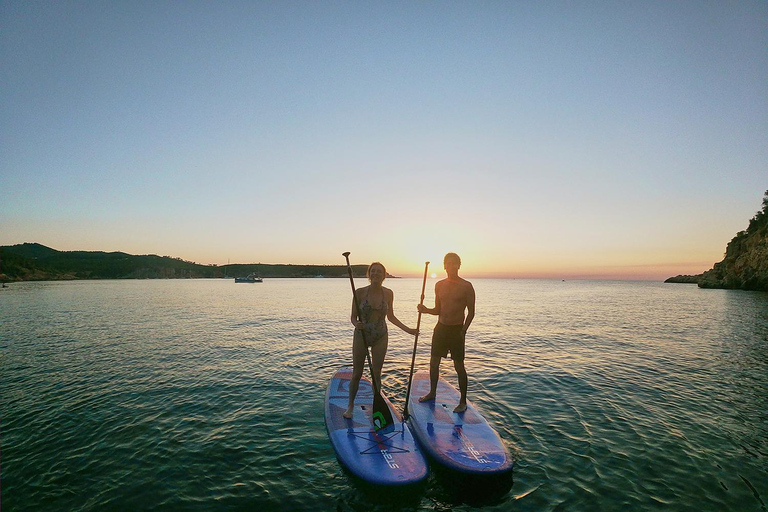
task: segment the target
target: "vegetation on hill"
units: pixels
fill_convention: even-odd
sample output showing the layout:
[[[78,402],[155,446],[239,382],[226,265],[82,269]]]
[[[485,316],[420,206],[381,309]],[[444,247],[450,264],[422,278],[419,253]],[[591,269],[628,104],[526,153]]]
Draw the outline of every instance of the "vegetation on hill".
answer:
[[[152,255],[132,255],[120,252],[80,251],[60,251],[35,243],[25,243],[16,245],[0,247],[0,280],[6,281],[91,279],[221,278],[243,276],[253,273],[264,278],[299,277],[348,277],[346,266],[265,264],[203,265],[173,257]],[[367,265],[353,265],[354,277],[364,277]]]
[[[692,278],[701,288],[718,288],[768,291],[768,189],[763,196],[762,207],[750,221],[746,230],[738,232],[734,238],[728,243],[723,261],[714,264],[713,268],[698,276],[678,276],[667,280],[667,282],[689,282]]]

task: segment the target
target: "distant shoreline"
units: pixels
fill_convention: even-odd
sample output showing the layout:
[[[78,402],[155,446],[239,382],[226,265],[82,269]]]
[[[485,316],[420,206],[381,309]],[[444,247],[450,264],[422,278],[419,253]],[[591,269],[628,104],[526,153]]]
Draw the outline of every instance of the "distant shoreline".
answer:
[[[147,255],[135,255],[119,252],[81,251],[60,251],[35,243],[25,243],[16,245],[0,247],[2,262],[0,269],[0,279],[6,282],[117,279],[179,279],[206,278],[221,279],[252,275],[264,278],[348,278],[347,265],[308,265],[252,263],[246,264],[206,265],[167,256]],[[353,276],[365,277],[367,264],[352,265]]]

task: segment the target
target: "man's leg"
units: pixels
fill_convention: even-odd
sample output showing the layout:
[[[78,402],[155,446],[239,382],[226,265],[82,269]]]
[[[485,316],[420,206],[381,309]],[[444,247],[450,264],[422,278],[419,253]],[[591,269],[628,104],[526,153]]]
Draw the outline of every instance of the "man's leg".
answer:
[[[419,402],[434,400],[436,396],[436,389],[439,376],[439,369],[441,357],[439,354],[432,354],[430,360],[430,392],[426,395],[419,398]]]
[[[430,355],[430,393],[419,398],[419,402],[434,400],[436,396],[436,390],[439,377],[439,371],[442,355],[441,340],[438,333],[439,329],[439,323],[433,331]]]
[[[465,335],[459,330],[456,338],[452,340],[452,347],[451,351],[454,362],[454,367],[456,371],[461,395],[459,403],[453,411],[457,413],[464,412],[467,407],[467,398],[468,378],[464,363],[465,355]]]
[[[457,406],[454,410],[454,412],[464,412],[467,407],[468,376],[464,364],[464,359],[460,360],[454,360],[454,367],[457,373],[460,391],[461,395],[459,404]]]

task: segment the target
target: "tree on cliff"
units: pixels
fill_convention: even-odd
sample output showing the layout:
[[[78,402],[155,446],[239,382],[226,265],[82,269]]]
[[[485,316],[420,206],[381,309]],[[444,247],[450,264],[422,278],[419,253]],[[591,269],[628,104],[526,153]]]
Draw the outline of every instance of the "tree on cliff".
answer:
[[[756,213],[756,214],[750,221],[750,223],[746,231],[748,235],[749,234],[753,233],[768,224],[768,190],[766,190],[762,201],[762,210]]]
[[[698,281],[699,286],[705,288],[721,288],[768,291],[768,189],[764,195],[762,202],[762,209],[751,219],[747,229],[738,233],[727,245],[724,259],[707,272],[703,273]]]

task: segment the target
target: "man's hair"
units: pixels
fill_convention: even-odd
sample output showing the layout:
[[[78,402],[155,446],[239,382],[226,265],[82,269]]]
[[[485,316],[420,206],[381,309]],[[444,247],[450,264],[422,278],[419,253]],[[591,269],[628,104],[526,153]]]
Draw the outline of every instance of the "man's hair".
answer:
[[[456,260],[460,267],[461,263],[461,259],[458,254],[452,252],[448,252],[444,257],[444,264],[446,264],[450,259]]]

